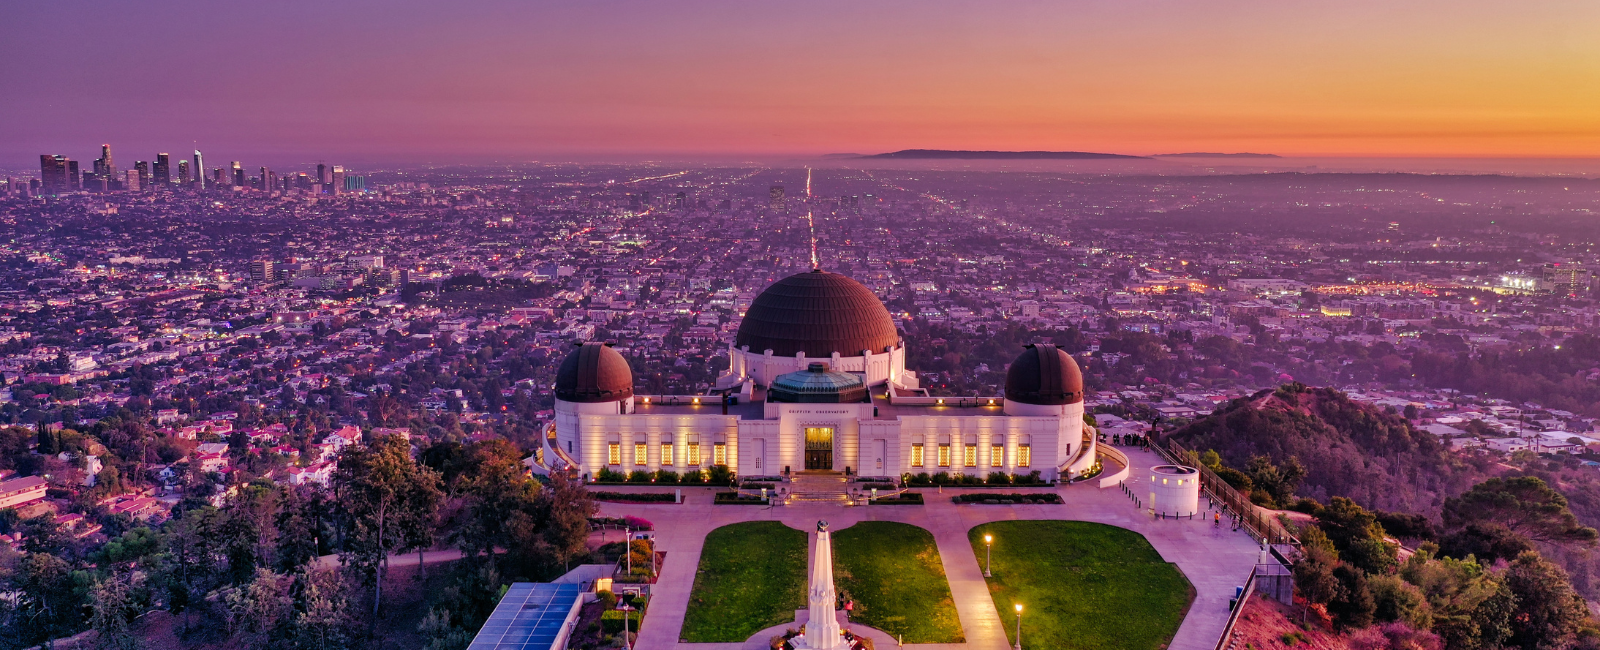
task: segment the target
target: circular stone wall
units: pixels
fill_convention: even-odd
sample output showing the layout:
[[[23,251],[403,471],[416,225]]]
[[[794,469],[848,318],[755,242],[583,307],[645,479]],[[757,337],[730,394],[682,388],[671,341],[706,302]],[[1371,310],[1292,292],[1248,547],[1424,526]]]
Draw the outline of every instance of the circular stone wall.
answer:
[[[1150,503],[1154,513],[1167,516],[1190,516],[1198,514],[1200,487],[1200,474],[1196,468],[1177,465],[1160,465],[1150,468]]]

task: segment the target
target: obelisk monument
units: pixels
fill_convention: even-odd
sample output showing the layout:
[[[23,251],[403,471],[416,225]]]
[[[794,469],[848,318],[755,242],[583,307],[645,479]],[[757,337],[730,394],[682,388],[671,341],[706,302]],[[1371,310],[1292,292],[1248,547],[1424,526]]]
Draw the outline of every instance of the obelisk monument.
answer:
[[[826,521],[818,521],[817,540],[813,556],[808,593],[808,609],[809,619],[804,628],[803,643],[796,646],[808,650],[847,650],[849,646],[843,638],[840,626],[837,620],[835,607],[837,599],[833,578],[831,540]]]

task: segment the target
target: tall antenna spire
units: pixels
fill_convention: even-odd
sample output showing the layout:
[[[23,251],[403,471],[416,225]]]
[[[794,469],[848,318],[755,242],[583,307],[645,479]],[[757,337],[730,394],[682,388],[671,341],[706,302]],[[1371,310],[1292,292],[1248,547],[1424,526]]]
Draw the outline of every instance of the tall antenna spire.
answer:
[[[817,249],[817,242],[814,219],[810,201],[812,194],[811,186],[812,184],[812,168],[806,167],[807,174],[805,190],[806,192],[807,214],[808,225],[810,232],[810,245],[811,259],[813,270],[819,270],[820,266]]]

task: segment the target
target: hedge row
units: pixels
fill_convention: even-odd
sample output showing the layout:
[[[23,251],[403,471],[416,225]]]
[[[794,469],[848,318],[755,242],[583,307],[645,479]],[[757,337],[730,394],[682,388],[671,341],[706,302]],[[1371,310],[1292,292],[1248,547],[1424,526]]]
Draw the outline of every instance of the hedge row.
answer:
[[[953,503],[1002,504],[1060,504],[1064,502],[1058,494],[1050,493],[1024,494],[1013,493],[1009,494],[965,494],[952,497]]]
[[[597,501],[616,502],[651,503],[671,503],[676,501],[676,495],[668,493],[632,493],[601,491],[591,492],[592,497]]]
[[[921,493],[911,492],[906,492],[894,497],[882,497],[870,500],[871,505],[924,505],[924,498]]]
[[[741,496],[735,492],[720,492],[715,494],[714,504],[731,505],[764,505],[768,502],[757,496]]]

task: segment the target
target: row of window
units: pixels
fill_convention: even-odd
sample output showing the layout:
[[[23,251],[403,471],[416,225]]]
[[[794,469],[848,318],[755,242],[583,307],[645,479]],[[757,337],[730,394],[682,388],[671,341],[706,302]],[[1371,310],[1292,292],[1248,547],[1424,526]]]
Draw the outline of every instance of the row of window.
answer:
[[[910,467],[926,467],[925,444],[915,442],[911,448]],[[978,445],[962,444],[963,467],[978,467]],[[952,467],[952,450],[950,444],[939,444],[937,448],[937,467]],[[1021,444],[1017,447],[1015,467],[1029,467],[1031,463],[1031,444]],[[702,445],[686,445],[686,465],[698,467],[701,463]],[[725,443],[714,443],[712,454],[712,465],[727,465],[727,449]],[[634,466],[645,466],[647,462],[648,444],[635,442],[633,456]],[[1005,445],[991,445],[990,467],[1004,467]],[[617,466],[622,465],[621,443],[608,443],[608,465]],[[670,466],[674,464],[674,446],[670,444],[661,444],[661,466]]]
[[[978,467],[978,446],[973,444],[961,445],[963,457],[962,467]],[[913,467],[927,467],[924,443],[913,443],[911,450],[911,457],[909,465]],[[937,448],[937,467],[952,467],[952,450],[950,444],[939,444]],[[1031,444],[1020,444],[1017,448],[1015,467],[1027,467],[1031,465]],[[1005,448],[1003,444],[991,445],[990,463],[991,467],[1004,467]]]
[[[687,466],[700,466],[702,458],[702,445],[692,444],[684,446]],[[712,465],[727,465],[727,448],[725,443],[714,443],[712,450]],[[644,443],[634,443],[633,465],[644,467],[647,463],[648,444]],[[608,443],[608,465],[618,466],[622,464],[621,444],[616,442]],[[662,466],[674,466],[674,445],[667,443],[660,445]]]

